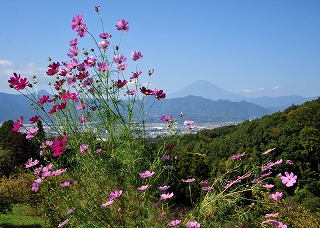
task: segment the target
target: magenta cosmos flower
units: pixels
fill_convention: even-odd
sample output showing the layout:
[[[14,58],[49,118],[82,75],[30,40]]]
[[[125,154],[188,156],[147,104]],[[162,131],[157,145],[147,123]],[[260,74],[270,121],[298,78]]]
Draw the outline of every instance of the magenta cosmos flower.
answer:
[[[118,20],[116,25],[115,25],[117,30],[120,31],[127,31],[125,32],[129,31],[129,27],[130,28],[128,24],[129,24],[129,22],[123,19],[122,20]]]
[[[288,187],[289,187],[293,186],[296,182],[297,176],[295,175],[291,172],[290,174],[287,172],[285,172],[285,176],[281,176],[282,183],[286,185]]]
[[[169,116],[162,116],[160,119],[160,120],[165,121],[170,121],[172,119],[172,115],[167,115]]]
[[[155,172],[151,172],[147,170],[147,171],[144,172],[139,174],[141,179],[145,179],[152,176],[152,174],[153,176]]]
[[[23,124],[24,120],[24,117],[22,116],[20,116],[20,120],[18,119],[15,123],[14,121],[12,131],[18,131]]]
[[[59,135],[56,140],[50,147],[54,152],[53,151],[53,156],[56,157],[61,155],[66,146],[66,142],[68,138],[67,136],[64,136],[64,138],[61,138]]]

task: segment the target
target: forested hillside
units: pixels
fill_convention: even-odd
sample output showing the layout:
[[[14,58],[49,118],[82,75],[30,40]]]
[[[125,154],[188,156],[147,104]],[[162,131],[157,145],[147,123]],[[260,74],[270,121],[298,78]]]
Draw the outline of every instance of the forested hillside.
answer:
[[[269,177],[275,178],[278,174],[286,171],[298,174],[298,183],[296,188],[288,190],[287,194],[293,196],[296,202],[298,201],[315,210],[320,210],[320,177],[320,98],[298,106],[294,105],[281,112],[274,113],[251,121],[247,120],[241,124],[233,126],[227,126],[209,130],[203,130],[196,134],[191,134],[180,136],[176,144],[177,138],[172,136],[170,143],[176,145],[170,154],[177,157],[177,164],[175,168],[177,180],[187,177],[198,177],[197,179],[215,178],[217,176],[226,172],[231,156],[237,154],[245,152],[245,156],[242,161],[244,163],[250,163],[254,162],[261,166],[269,162],[279,161],[281,164],[271,169],[272,173]],[[162,145],[155,142],[153,145],[153,149]],[[269,152],[262,153],[270,149],[274,149]],[[180,193],[182,198],[184,193]]]

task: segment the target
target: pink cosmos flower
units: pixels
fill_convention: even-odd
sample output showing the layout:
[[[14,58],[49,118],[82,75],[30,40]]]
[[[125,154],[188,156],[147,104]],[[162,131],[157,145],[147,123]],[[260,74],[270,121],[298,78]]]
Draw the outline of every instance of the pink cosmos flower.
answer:
[[[281,198],[283,194],[282,192],[277,192],[273,194],[272,195],[271,193],[269,197],[274,200],[276,201],[277,200]]]
[[[229,159],[234,160],[235,160],[241,157],[245,156],[245,151],[244,153],[240,153],[236,155],[234,155]]]
[[[68,223],[69,221],[68,217],[67,219],[63,221],[63,222],[58,225],[58,227],[62,227]]]
[[[143,54],[139,51],[135,51],[131,53],[131,58],[135,61],[139,60],[139,59],[143,58]]]
[[[77,31],[77,35],[81,37],[83,37],[87,34],[88,28],[86,25],[87,24],[81,24],[80,26],[79,24],[79,29],[75,31]]]
[[[127,66],[127,64],[122,64],[117,67],[118,71],[122,71],[126,70]]]
[[[196,178],[192,178],[188,179],[182,179],[182,181],[186,183],[190,183],[196,180],[194,179]]]
[[[267,218],[272,217],[276,217],[280,214],[279,213],[276,213],[272,214],[266,214],[265,217]]]
[[[169,116],[162,116],[160,119],[160,120],[165,121],[170,121],[172,119],[172,115],[167,115]]]
[[[127,58],[122,54],[121,54],[114,56],[113,61],[113,62],[120,65],[121,64],[127,60]]]
[[[287,225],[282,223],[283,222],[276,221],[278,220],[273,220],[267,219],[267,220],[262,222],[262,224],[271,223],[274,227],[281,228],[287,228]]]
[[[113,204],[114,200],[112,199],[101,205],[103,207],[111,206],[109,205]]]
[[[286,160],[286,163],[290,165],[293,165],[293,162],[290,160]]]
[[[77,107],[77,110],[81,110],[85,109],[88,105],[87,103],[81,103],[83,104],[79,104]]]
[[[40,117],[36,115],[36,116],[31,117],[29,120],[30,120],[30,124],[32,124],[36,123],[39,119]]]
[[[136,90],[128,90],[126,93],[129,95],[134,95],[138,93],[138,91]]]
[[[107,50],[110,44],[111,43],[107,40],[102,40],[102,41],[98,43],[98,46],[99,48],[104,50],[105,52]]]
[[[102,33],[99,35],[100,38],[105,39],[112,37],[110,36],[112,35],[106,32]]]
[[[165,155],[160,159],[163,161],[170,160],[170,155]]]
[[[157,190],[164,191],[165,191],[169,189],[171,187],[169,186],[161,186],[157,187],[159,189]]]
[[[267,154],[276,149],[276,147],[272,148],[267,150],[268,151],[263,152],[263,154]]]
[[[198,221],[194,221],[192,222],[187,222],[187,224],[186,225],[190,228],[200,228],[200,223],[196,222]]]
[[[232,183],[236,183],[232,180],[229,180],[225,186],[223,187],[226,189],[230,187],[232,185],[234,184]]]
[[[260,176],[260,179],[262,179],[272,174],[272,172],[270,171],[267,173],[265,173]]]
[[[138,187],[137,190],[142,191],[146,190],[148,187],[148,185],[143,185],[145,186]]]
[[[269,184],[265,184],[261,186],[268,189],[275,187],[273,186],[275,185]]]
[[[86,144],[82,144],[80,147],[80,150],[81,154],[85,154],[84,153],[89,147],[90,146]]]
[[[66,146],[66,142],[68,138],[67,136],[64,136],[64,138],[61,138],[59,135],[56,140],[50,147],[54,152],[53,155],[55,157],[59,156],[63,153],[63,149],[64,150]]]
[[[283,160],[281,159],[279,160],[275,162],[274,161],[274,165],[277,165],[282,164]]]
[[[209,182],[209,179],[205,179],[207,180],[202,180],[198,183],[201,185],[206,184]]]
[[[88,121],[88,117],[87,117],[83,115],[79,117],[79,121],[80,123],[84,123]]]
[[[35,180],[34,181],[32,185],[32,191],[37,192],[38,192],[39,188],[40,183],[41,185],[42,180],[43,179],[39,178]]]
[[[71,53],[67,53],[67,56],[73,59],[77,57],[79,53],[79,50],[77,46],[72,46],[74,47],[69,48],[69,52]]]
[[[32,128],[26,131],[26,135],[27,133],[26,138],[27,139],[34,138],[35,136],[38,132],[39,128],[37,127],[33,128]]]
[[[77,15],[74,17],[72,19],[71,29],[76,31],[78,30],[80,25],[83,24],[83,15],[79,14],[80,15]]]
[[[34,162],[32,158],[29,158],[27,162],[25,164],[26,168],[29,168],[34,166],[38,164],[40,162],[38,160],[34,160]]]
[[[78,182],[76,181],[72,180],[68,180],[64,182],[59,185],[64,188],[65,187],[69,186],[71,184],[75,184]]]
[[[205,186],[200,189],[204,191],[209,191],[215,189],[211,186]]]
[[[96,65],[97,57],[93,56],[89,56],[85,61],[84,59],[84,64],[89,67],[92,67]]]
[[[184,123],[185,126],[186,124],[186,128],[189,130],[193,130],[191,129],[195,128],[194,121],[190,120],[185,120]]]
[[[116,25],[115,25],[117,30],[120,31],[127,31],[125,32],[129,31],[129,22],[123,19],[122,20],[118,20]]]
[[[63,169],[60,169],[56,170],[51,173],[52,176],[58,176],[66,172],[67,170],[67,168]]]
[[[76,38],[74,39],[73,39],[69,41],[69,44],[72,48],[72,46],[76,46],[79,42],[77,38]]]
[[[18,118],[17,121],[13,123],[13,126],[12,131],[18,131],[23,124],[24,120],[24,117],[22,116],[20,116],[20,121]]]
[[[286,185],[288,187],[289,187],[293,186],[296,182],[297,176],[295,175],[291,172],[290,174],[287,172],[285,172],[285,176],[281,176],[282,183]]]
[[[145,179],[151,177],[153,175],[154,175],[155,172],[151,172],[148,170],[144,172],[139,174],[141,179]]]
[[[171,227],[177,228],[181,222],[181,220],[173,220],[171,221],[167,224],[167,225]]]
[[[123,191],[121,190],[116,190],[110,193],[110,199],[115,200],[113,199],[117,198],[121,196]]]
[[[104,62],[98,62],[97,66],[98,64],[98,69],[100,72],[104,72],[108,70],[109,68],[108,63]]]
[[[173,197],[174,194],[172,193],[168,193],[166,194],[160,194],[160,200],[165,200]]]
[[[99,148],[95,150],[95,153],[99,153],[103,150],[100,148]]]

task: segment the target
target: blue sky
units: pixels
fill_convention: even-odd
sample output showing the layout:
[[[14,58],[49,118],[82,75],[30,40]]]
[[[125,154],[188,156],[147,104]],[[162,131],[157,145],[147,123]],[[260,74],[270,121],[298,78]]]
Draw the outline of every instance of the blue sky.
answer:
[[[70,40],[77,37],[76,33],[70,29],[71,19],[78,14],[82,14],[90,32],[97,37],[101,32],[100,19],[94,10],[94,6],[100,5],[105,30],[113,35],[113,44],[117,43],[120,36],[114,25],[119,18],[129,20],[130,31],[124,34],[121,42],[122,52],[129,59],[131,51],[140,50],[145,56],[138,62],[138,69],[144,72],[140,79],[143,83],[148,81],[147,71],[151,69],[156,70],[151,79],[152,87],[162,89],[168,94],[175,92],[199,80],[206,80],[225,90],[249,97],[292,95],[311,97],[320,95],[320,1],[314,0],[305,1],[289,0],[250,1],[246,0],[241,1],[189,0],[173,0],[149,1],[145,0],[123,1],[73,1],[44,1],[36,0],[30,1],[13,0],[1,2],[0,27],[1,31],[0,42],[0,92],[14,93],[14,89],[9,89],[7,81],[14,71],[21,74],[24,78],[37,74],[40,88],[50,80],[45,74],[49,56],[55,61],[68,61],[67,55]],[[89,37],[81,38],[79,47],[91,48],[93,45]],[[133,61],[129,61],[128,73],[136,69]]]

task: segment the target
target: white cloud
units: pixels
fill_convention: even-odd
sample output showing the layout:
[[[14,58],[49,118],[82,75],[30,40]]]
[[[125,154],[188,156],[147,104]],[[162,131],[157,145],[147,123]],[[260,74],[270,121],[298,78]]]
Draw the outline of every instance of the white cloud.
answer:
[[[241,93],[250,93],[257,92],[265,90],[265,88],[261,87],[260,88],[254,89],[242,89],[234,92]]]
[[[304,84],[300,86],[303,88],[306,88],[310,86],[308,84]]]
[[[275,90],[279,90],[280,88],[280,86],[275,86],[271,89]]]
[[[13,62],[6,60],[0,60],[0,67],[5,67],[12,66],[10,67],[14,66]]]
[[[0,60],[0,77],[3,78],[9,78],[10,77],[15,73],[21,74],[22,77],[27,77],[25,78],[31,79],[32,75],[36,75],[37,77],[44,78],[46,69],[42,67],[37,66],[33,63],[28,63],[22,66],[17,66],[12,62],[8,60]]]

